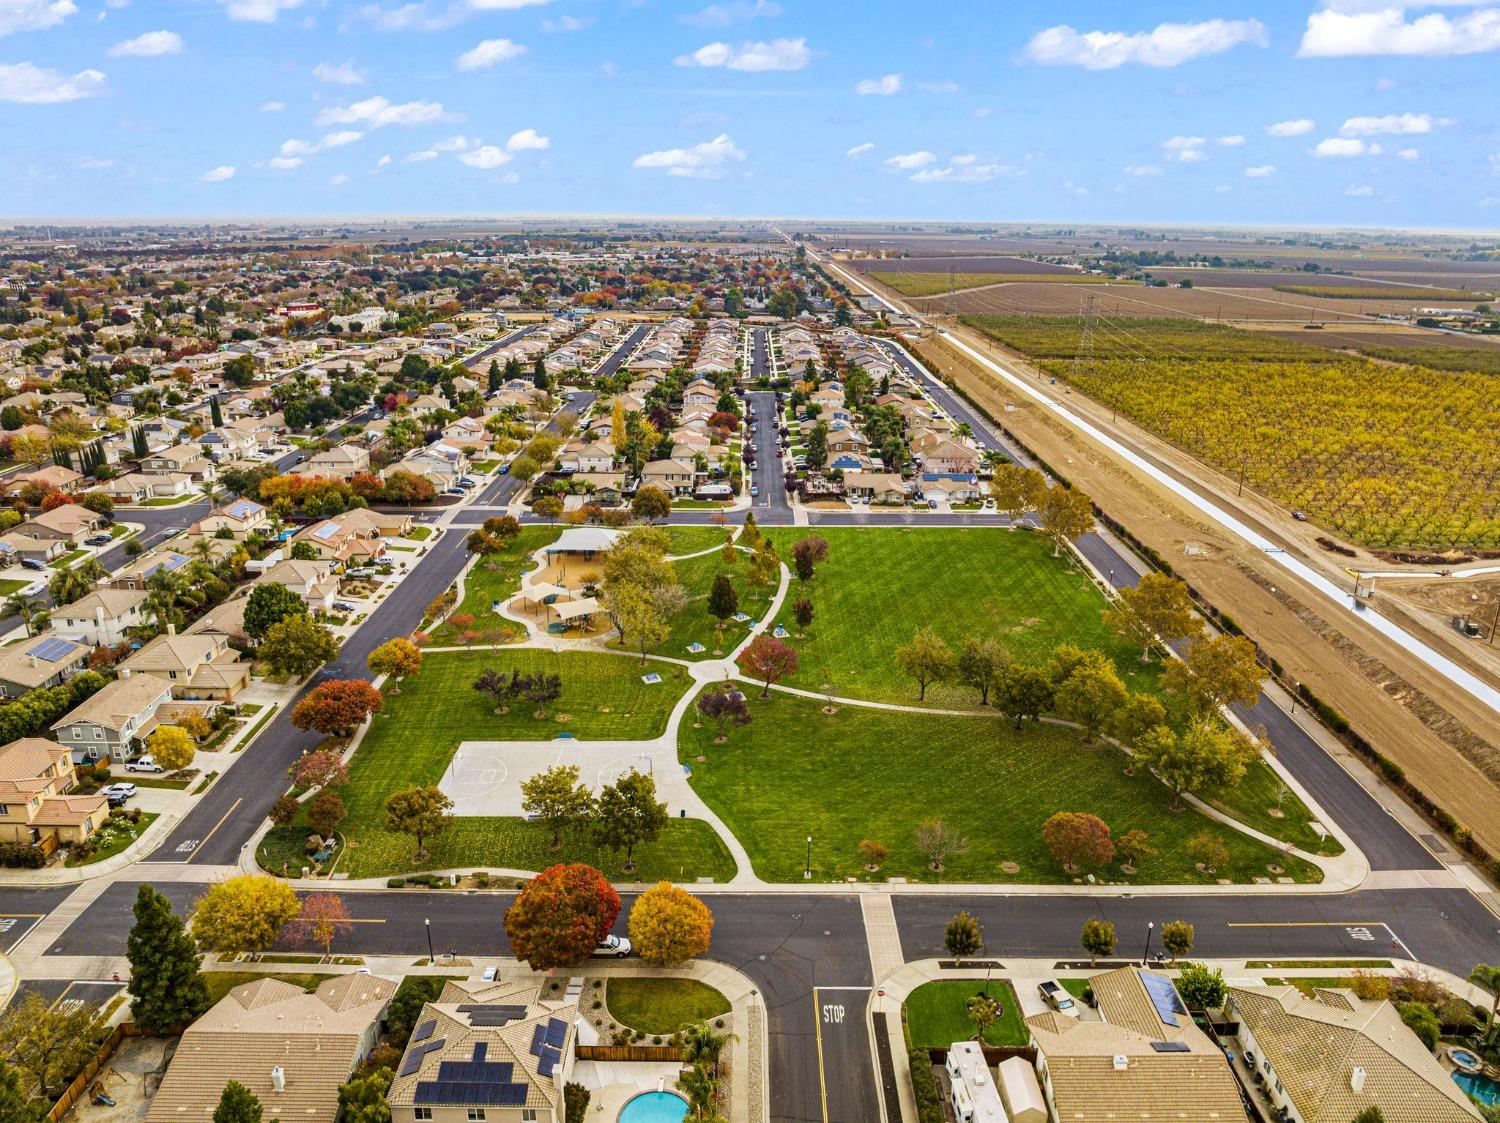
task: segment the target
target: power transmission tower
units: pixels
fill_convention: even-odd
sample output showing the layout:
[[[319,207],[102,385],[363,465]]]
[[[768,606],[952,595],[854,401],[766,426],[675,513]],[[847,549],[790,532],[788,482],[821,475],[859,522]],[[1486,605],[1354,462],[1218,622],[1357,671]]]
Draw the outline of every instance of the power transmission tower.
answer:
[[[956,318],[957,311],[955,290],[956,286],[956,269],[950,260],[948,271],[948,280],[947,293],[944,305],[944,316],[948,318]]]
[[[1086,297],[1086,305],[1083,318],[1083,323],[1078,346],[1072,364],[1070,378],[1077,379],[1084,371],[1085,366],[1092,364],[1094,357],[1095,296],[1091,294]]]

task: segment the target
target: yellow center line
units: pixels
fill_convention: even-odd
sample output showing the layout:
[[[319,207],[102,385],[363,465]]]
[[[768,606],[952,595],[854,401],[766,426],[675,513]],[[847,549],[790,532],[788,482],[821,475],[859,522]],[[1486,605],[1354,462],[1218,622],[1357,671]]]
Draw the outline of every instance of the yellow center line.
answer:
[[[242,797],[236,799],[231,806],[209,832],[198,843],[191,854],[184,860],[184,864],[192,862],[201,851],[208,841],[234,811],[242,800]]]
[[[1357,921],[1335,922],[1227,922],[1226,927],[1320,927],[1324,926],[1343,927],[1387,927],[1385,922],[1371,921]]]
[[[826,1080],[821,1029],[821,1013],[818,988],[813,988],[812,993],[816,1034],[822,1115],[823,1123],[828,1123],[828,1110]]]

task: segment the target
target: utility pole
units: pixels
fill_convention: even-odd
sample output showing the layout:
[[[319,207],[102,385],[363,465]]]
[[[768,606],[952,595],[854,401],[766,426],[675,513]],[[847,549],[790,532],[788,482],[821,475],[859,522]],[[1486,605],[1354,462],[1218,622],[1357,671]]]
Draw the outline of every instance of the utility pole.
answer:
[[[1495,615],[1490,629],[1487,644],[1493,647],[1497,628],[1500,628],[1500,599],[1497,599]]]

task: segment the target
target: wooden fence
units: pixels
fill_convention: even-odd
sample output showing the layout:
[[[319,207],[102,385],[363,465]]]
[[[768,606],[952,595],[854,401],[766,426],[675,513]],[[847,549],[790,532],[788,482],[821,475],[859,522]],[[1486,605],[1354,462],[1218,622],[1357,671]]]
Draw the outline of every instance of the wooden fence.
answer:
[[[631,1045],[616,1046],[594,1045],[577,1045],[576,1056],[579,1060],[659,1062],[674,1061],[681,1062],[684,1058],[684,1050],[679,1046]]]
[[[115,1026],[102,1042],[98,1050],[75,1079],[70,1084],[46,1116],[47,1123],[55,1123],[72,1108],[75,1103],[87,1095],[87,1090],[111,1056],[126,1033],[124,1024]]]
[[[1038,1051],[1028,1046],[993,1046],[985,1045],[982,1050],[987,1065],[992,1067],[1013,1056],[1019,1056],[1026,1060],[1028,1064],[1035,1065]],[[931,1047],[926,1050],[932,1063],[936,1065],[945,1064],[949,1050],[945,1047]]]

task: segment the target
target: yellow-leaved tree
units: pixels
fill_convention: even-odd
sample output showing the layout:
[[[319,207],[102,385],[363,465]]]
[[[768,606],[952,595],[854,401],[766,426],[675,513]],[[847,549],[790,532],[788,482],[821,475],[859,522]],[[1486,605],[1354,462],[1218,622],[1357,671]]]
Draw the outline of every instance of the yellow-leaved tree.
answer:
[[[194,759],[195,749],[193,739],[187,731],[175,725],[162,725],[152,734],[148,741],[148,752],[166,771],[175,771],[188,767]]]
[[[225,957],[265,951],[274,945],[283,926],[297,918],[301,910],[296,893],[283,881],[264,875],[241,875],[213,885],[197,902],[193,916],[192,933],[201,947]]]
[[[659,966],[675,966],[708,952],[713,924],[712,913],[702,901],[681,888],[664,881],[638,896],[629,916],[628,932],[635,949],[645,962]]]

